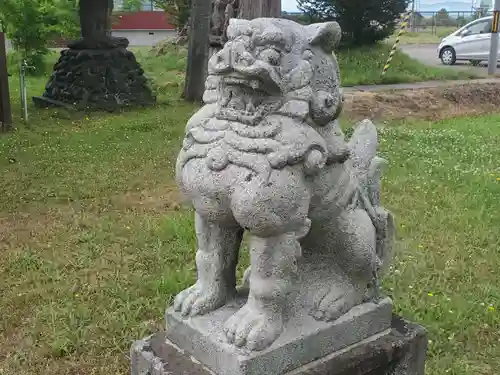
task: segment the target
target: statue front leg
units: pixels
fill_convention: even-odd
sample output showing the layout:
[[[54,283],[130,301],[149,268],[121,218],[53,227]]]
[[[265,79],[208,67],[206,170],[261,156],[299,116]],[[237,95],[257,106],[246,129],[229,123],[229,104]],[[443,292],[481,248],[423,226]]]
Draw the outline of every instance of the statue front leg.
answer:
[[[301,251],[299,239],[306,234],[310,227],[310,222],[307,218],[310,197],[302,178],[292,170],[274,171],[272,179],[267,184],[261,184],[257,181],[254,186],[250,184],[236,193],[234,198],[233,211],[238,222],[251,233],[250,249],[251,265],[249,280],[250,291],[247,303],[225,323],[225,331],[228,341],[240,347],[244,346],[251,350],[263,350],[272,344],[282,332],[290,305],[290,296],[294,289],[294,282],[297,272],[297,258]]]
[[[234,315],[226,323],[225,330],[228,341],[238,346],[245,346],[251,350],[262,350],[271,345],[283,330],[285,315],[287,308],[287,298],[293,286],[293,279],[296,274],[296,248],[300,246],[293,232],[267,238],[253,237],[251,241],[251,260],[250,291],[247,303]]]
[[[210,222],[196,213],[195,223],[199,249],[196,254],[197,276],[197,282],[191,287],[183,291],[175,299],[173,308],[184,316],[193,316],[205,314],[222,306],[230,299],[234,298],[236,287],[236,269],[238,253],[242,238],[243,230],[236,223],[232,226],[223,224],[219,222]]]

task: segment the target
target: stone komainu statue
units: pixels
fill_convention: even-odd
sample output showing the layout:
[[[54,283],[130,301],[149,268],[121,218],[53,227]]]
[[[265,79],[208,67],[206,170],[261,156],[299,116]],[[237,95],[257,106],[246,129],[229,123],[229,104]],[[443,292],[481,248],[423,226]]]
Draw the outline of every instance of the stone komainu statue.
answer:
[[[394,227],[392,215],[380,206],[380,181],[384,160],[376,156],[377,130],[368,119],[358,124],[350,141],[346,142],[337,120],[343,104],[338,64],[332,52],[340,40],[341,30],[336,22],[303,26],[285,19],[232,19],[227,32],[229,41],[210,60],[204,100],[206,104],[188,121],[184,143],[177,162],[177,178],[182,191],[193,203],[196,213],[195,223],[198,242],[196,257],[198,276],[196,284],[179,294],[173,307],[184,316],[194,316],[215,310],[234,298],[236,291],[236,266],[243,232],[248,230],[250,238],[251,266],[244,277],[249,288],[248,302],[224,325],[228,341],[255,351],[265,349],[280,335],[295,304],[304,305],[316,320],[334,321],[357,305],[376,298],[377,275],[390,261]]]

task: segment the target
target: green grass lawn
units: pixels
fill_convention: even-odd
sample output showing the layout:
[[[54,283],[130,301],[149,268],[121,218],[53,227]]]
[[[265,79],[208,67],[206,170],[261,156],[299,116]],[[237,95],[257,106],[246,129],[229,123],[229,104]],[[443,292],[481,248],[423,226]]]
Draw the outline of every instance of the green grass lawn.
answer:
[[[195,242],[191,212],[181,206],[172,180],[175,156],[181,141],[183,125],[195,108],[180,101],[170,105],[131,113],[64,120],[43,111],[31,129],[23,128],[0,137],[0,192],[0,280],[2,287],[0,302],[0,353],[2,374],[125,374],[127,370],[127,351],[132,341],[160,329],[165,302],[193,281]],[[500,115],[444,121],[436,124],[426,123],[397,124],[381,128],[381,152],[392,164],[385,179],[384,203],[397,214],[399,231],[396,261],[384,283],[401,314],[427,326],[431,340],[428,363],[428,375],[456,374],[461,375],[493,374],[500,364],[500,331],[498,270],[500,266],[498,234],[494,231],[500,224],[500,170],[498,166],[500,134],[497,126]]]
[[[435,67],[425,65],[420,62],[413,59],[403,52],[397,51],[392,61],[390,68],[385,76],[381,78],[381,73],[385,65],[390,52],[391,46],[385,44],[381,44],[374,47],[368,47],[342,51],[338,53],[338,57],[342,76],[342,85],[347,86],[381,84],[405,83],[438,80],[450,80],[476,78],[479,76],[476,73],[468,70],[459,70]]]
[[[390,69],[384,77],[381,76],[392,46],[382,43],[375,46],[338,51],[337,55],[339,62],[343,86],[401,83],[437,80],[450,80],[474,78],[479,76],[473,71],[434,67],[425,65],[403,53],[398,51],[392,61]],[[169,86],[176,83],[182,83],[184,78],[182,73],[175,75],[164,72],[170,68],[182,69],[185,63],[185,52],[183,51],[166,56],[153,57],[144,50],[140,50],[136,53],[148,72],[162,72],[163,76],[154,75],[160,87]]]
[[[195,275],[194,256],[196,246],[191,212],[181,204],[173,179],[175,157],[181,142],[184,125],[196,107],[178,100],[179,87],[157,84],[168,103],[152,108],[107,115],[97,114],[82,116],[61,111],[35,111],[32,107],[29,127],[20,124],[15,131],[0,136],[0,309],[0,375],[128,374],[128,349],[132,342],[161,328],[163,324],[163,310],[174,294],[193,282]],[[500,221],[499,115],[484,117],[456,119],[435,123],[424,122],[391,124],[381,128],[381,152],[391,163],[384,185],[384,202],[397,216],[399,232],[396,258],[384,285],[393,298],[397,312],[428,327],[430,341],[427,375],[491,375],[500,367],[500,286],[497,279],[500,266],[498,229]],[[175,82],[179,69],[148,68],[158,81]],[[30,94],[41,93],[46,78],[29,79]],[[11,85],[16,117],[19,111],[17,82],[12,78]],[[344,76],[362,70],[346,64],[347,58],[343,55]],[[153,67],[161,64],[150,60],[143,65]],[[162,67],[172,62],[166,57]],[[173,58],[179,63],[183,56]]]

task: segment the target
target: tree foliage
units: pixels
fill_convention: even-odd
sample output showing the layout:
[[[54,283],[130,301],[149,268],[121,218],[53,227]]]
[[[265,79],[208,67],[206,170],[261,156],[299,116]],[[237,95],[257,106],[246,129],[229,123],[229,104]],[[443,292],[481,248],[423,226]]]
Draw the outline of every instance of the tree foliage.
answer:
[[[285,11],[284,11],[281,18],[288,19],[293,21],[304,25],[308,25],[314,22],[314,18],[312,20],[310,15],[301,13],[299,14],[294,13],[292,14]]]
[[[434,19],[434,24],[437,26],[452,26],[456,25],[457,21],[453,19],[445,8],[441,8],[434,16],[435,20]]]
[[[189,18],[191,9],[191,0],[148,0],[147,3],[150,3],[156,7],[165,11],[168,16],[169,21],[179,31],[185,26]],[[131,12],[140,11],[145,3],[144,0],[122,0],[122,6],[120,10],[127,12]]]
[[[2,5],[0,8],[0,22],[9,39],[11,40],[14,48],[21,58],[26,60],[28,64],[33,67],[31,73],[42,73],[44,69],[44,57],[48,53],[47,44],[54,37],[63,35],[69,38],[78,36],[79,32],[79,27],[77,10],[78,0],[2,0]]]
[[[187,23],[190,15],[192,0],[154,0],[155,6],[156,6],[162,9],[168,14],[170,23],[175,26],[178,31],[182,30]]]
[[[298,5],[301,10],[308,15],[313,22],[319,22],[335,20],[339,23],[343,31],[342,46],[363,45],[370,45],[386,38],[394,32],[398,19],[406,10],[410,0],[298,0]]]
[[[123,0],[122,6],[122,10],[126,12],[131,12],[140,11],[143,4],[143,1],[141,0]]]

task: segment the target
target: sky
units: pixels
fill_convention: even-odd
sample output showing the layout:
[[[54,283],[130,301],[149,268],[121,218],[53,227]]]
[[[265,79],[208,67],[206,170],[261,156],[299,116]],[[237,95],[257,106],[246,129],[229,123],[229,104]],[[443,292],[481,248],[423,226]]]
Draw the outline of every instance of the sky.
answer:
[[[428,5],[429,4],[441,3],[456,2],[472,3],[472,1],[470,0],[420,0],[420,3]],[[480,0],[475,1],[478,2],[480,2]]]
[[[282,0],[282,9],[286,11],[295,11],[297,10],[296,1],[297,0]],[[429,4],[442,3],[446,3],[450,0],[420,0],[420,4],[424,4],[428,5]],[[470,0],[451,0],[453,2],[466,2],[468,3],[472,1]],[[477,0],[478,3],[481,0]]]
[[[296,4],[297,4],[296,0],[282,0],[282,9],[285,11],[297,11],[297,7]]]

